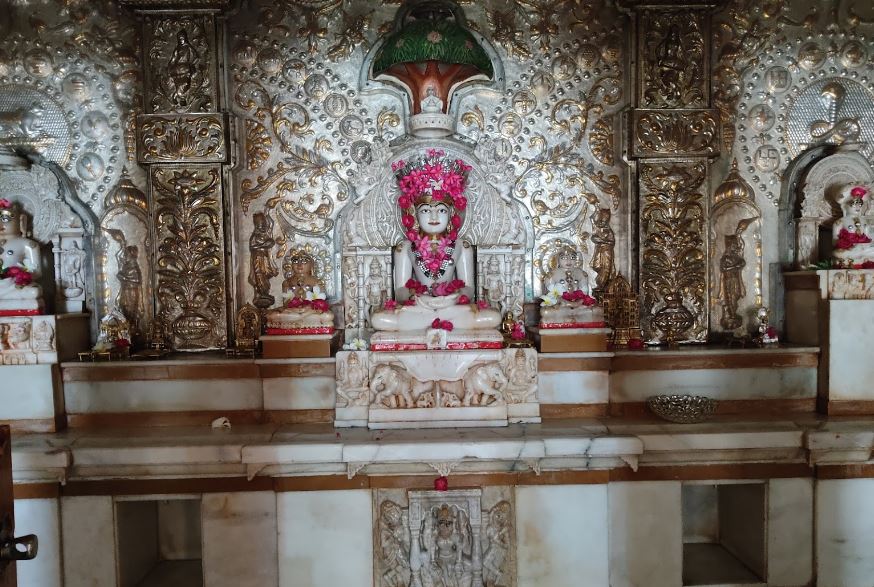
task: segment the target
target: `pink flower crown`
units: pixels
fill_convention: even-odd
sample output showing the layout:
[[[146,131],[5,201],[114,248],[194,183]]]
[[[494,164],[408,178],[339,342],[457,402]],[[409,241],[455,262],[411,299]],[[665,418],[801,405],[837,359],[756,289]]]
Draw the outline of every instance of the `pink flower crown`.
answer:
[[[0,198],[0,210],[6,210],[11,209],[13,205],[11,201],[7,199],[3,198]]]
[[[864,186],[858,185],[853,187],[850,191],[850,197],[858,199],[862,199],[867,195],[869,190]]]
[[[400,208],[407,211],[422,203],[440,202],[453,207],[458,211],[463,211],[467,205],[467,200],[463,194],[466,186],[468,173],[472,168],[462,160],[448,158],[443,150],[429,149],[424,156],[408,161],[400,160],[392,164],[392,169],[396,176],[401,193],[398,202]]]

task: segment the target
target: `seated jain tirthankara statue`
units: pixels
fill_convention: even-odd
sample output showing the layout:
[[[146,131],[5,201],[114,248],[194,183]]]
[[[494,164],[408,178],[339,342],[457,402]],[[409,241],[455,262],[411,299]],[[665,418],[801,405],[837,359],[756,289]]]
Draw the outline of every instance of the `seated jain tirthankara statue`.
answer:
[[[473,247],[459,236],[467,203],[464,193],[469,166],[459,159],[450,160],[442,150],[427,150],[426,156],[412,161],[399,161],[393,164],[401,193],[398,200],[405,239],[395,247],[393,255],[393,281],[394,299],[387,302],[382,310],[371,315],[371,323],[376,332],[370,341],[373,350],[399,350],[433,348],[463,349],[468,348],[502,348],[502,337],[497,329],[501,321],[500,312],[489,307],[488,302],[473,303],[475,268]]]
[[[847,268],[874,268],[874,219],[874,208],[871,204],[871,199],[874,195],[869,187],[858,185],[844,187],[837,199],[844,215],[833,224],[833,255],[840,264]]]
[[[0,199],[0,316],[38,315],[43,312],[42,291],[36,280],[40,274],[39,243],[24,236],[22,228],[23,213],[17,205],[5,199]]]
[[[553,257],[550,264],[552,269],[543,279],[546,294],[542,296],[540,325],[540,329],[591,328],[602,328],[604,324],[603,309],[596,305],[596,301],[590,294],[588,276],[581,266],[576,250],[568,246],[558,251]]]
[[[301,250],[293,253],[287,263],[291,270],[282,284],[286,300],[284,307],[270,311],[267,315],[267,334],[276,335],[332,334],[334,330],[334,315],[327,304],[324,283],[314,275],[315,259],[311,254]]]

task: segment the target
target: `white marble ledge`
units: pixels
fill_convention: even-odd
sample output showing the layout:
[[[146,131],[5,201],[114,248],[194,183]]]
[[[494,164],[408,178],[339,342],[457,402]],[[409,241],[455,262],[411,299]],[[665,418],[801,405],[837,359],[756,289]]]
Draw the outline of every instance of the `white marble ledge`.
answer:
[[[51,481],[65,483],[73,460],[72,452],[64,439],[50,435],[28,435],[13,438],[12,464],[15,481],[42,482]]]
[[[874,461],[874,422],[868,421],[834,421],[824,424],[821,428],[808,432],[806,439],[806,447],[809,452],[809,464],[860,464]]]
[[[692,345],[676,348],[653,346],[638,350],[618,350],[613,353],[616,357],[643,356],[678,357],[721,355],[759,355],[796,353],[800,354],[819,353],[821,349],[816,346],[800,345],[781,343],[764,347],[734,348],[716,346],[712,345],[704,346],[698,346]]]
[[[807,427],[795,422],[783,422],[763,421],[759,422],[711,422],[696,424],[612,423],[607,426],[611,434],[629,434],[641,439],[645,451],[640,460],[640,464],[698,464],[714,462],[805,462],[804,438]]]
[[[313,357],[311,358],[276,358],[270,359],[258,358],[254,360],[254,364],[266,364],[270,365],[277,364],[336,364],[336,357]]]
[[[609,468],[628,465],[635,469],[643,445],[637,438],[625,436],[605,436],[603,426],[583,424],[577,427],[535,426],[512,426],[501,429],[471,429],[389,430],[379,431],[357,430],[331,431],[327,433],[278,433],[270,443],[246,446],[243,450],[243,459],[251,474],[302,474],[316,470],[325,472],[336,469],[336,465],[345,465],[351,476],[366,467],[367,472],[378,470],[382,473],[414,473],[418,465],[436,463],[450,463],[468,472],[480,472],[514,470],[519,462],[537,471],[554,466],[567,469]]]

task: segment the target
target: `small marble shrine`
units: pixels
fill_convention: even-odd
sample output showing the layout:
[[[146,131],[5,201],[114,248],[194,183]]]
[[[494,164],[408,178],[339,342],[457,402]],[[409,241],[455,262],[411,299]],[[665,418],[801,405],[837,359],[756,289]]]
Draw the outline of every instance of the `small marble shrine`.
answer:
[[[0,426],[0,587],[681,587],[685,586],[870,587],[874,583],[874,7],[865,2],[756,0],[522,0],[474,2],[467,0],[12,0],[0,19]]]

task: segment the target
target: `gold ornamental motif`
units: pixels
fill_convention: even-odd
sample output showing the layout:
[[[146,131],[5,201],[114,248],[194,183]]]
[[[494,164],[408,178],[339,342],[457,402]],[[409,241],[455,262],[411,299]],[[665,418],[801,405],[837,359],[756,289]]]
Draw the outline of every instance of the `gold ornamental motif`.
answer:
[[[707,177],[707,166],[705,162],[690,163],[668,162],[663,164],[643,163],[640,174],[642,203],[640,217],[641,249],[641,279],[643,299],[644,331],[649,340],[669,343],[702,339],[706,334],[706,258],[703,232],[705,228],[705,197],[700,191]]]
[[[270,157],[273,141],[263,124],[257,121],[250,119],[245,119],[246,137],[245,141],[246,161],[247,168],[253,171],[258,170]]]
[[[611,166],[615,163],[614,146],[614,140],[613,115],[608,115],[599,119],[593,124],[589,134],[588,142],[590,150],[595,158],[601,163],[607,166]]]
[[[566,99],[558,101],[552,109],[550,121],[552,129],[560,135],[570,135],[574,144],[578,145],[582,144],[588,124],[589,113],[600,115],[603,111],[605,106],[611,106],[617,104],[622,94],[620,76],[606,76],[594,83],[581,100]]]
[[[152,183],[155,199],[154,221],[157,249],[155,257],[157,266],[157,319],[171,335],[173,348],[177,350],[198,350],[224,347],[226,343],[226,326],[223,215],[221,192],[220,168],[205,166],[177,167],[157,166],[152,168]]]
[[[227,158],[227,153],[223,120],[222,115],[178,115],[174,116],[156,115],[141,115],[138,121],[139,131],[139,158],[141,163],[194,162],[224,162]]]
[[[652,10],[641,13],[642,31],[639,51],[642,68],[640,99],[641,106],[647,108],[701,108],[707,106],[707,91],[708,81],[705,77],[705,45],[703,32],[705,17],[704,10],[660,11]]]
[[[714,26],[714,50],[718,56],[713,72],[713,104],[719,111],[723,137],[723,148],[729,152],[734,144],[737,107],[742,91],[742,81],[751,68],[757,64],[762,51],[775,34],[783,8],[782,2],[766,2],[768,6],[762,7],[762,0],[734,0],[725,11],[726,19]]]
[[[359,45],[368,48],[369,44],[365,36],[365,32],[369,29],[373,10],[365,14],[351,14],[343,10],[342,12],[343,16],[341,28],[334,34],[335,44],[330,47],[327,52],[327,57],[333,61],[348,59]]]
[[[693,156],[712,156],[719,154],[719,130],[716,110],[653,111],[635,110],[634,115],[635,138],[633,154],[638,157],[674,156],[678,155]]]
[[[521,40],[524,38],[523,31],[518,24],[516,7],[515,5],[504,11],[498,9],[494,9],[487,12],[487,21],[492,30],[492,40],[497,44],[503,47],[509,55],[521,58],[528,58],[532,55],[529,47]]]

